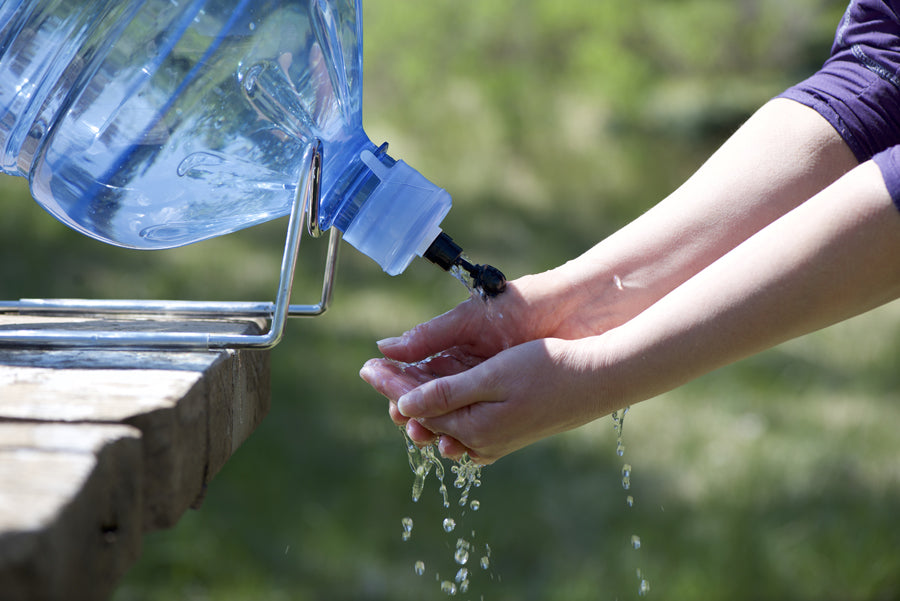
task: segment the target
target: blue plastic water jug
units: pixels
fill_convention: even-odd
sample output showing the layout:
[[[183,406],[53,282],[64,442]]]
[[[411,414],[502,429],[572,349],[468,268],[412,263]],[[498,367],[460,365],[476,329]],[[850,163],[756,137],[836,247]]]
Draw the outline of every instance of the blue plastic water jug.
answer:
[[[403,162],[394,160],[370,141],[362,127],[361,0],[0,0],[0,171],[28,178],[34,199],[62,222],[89,236],[114,245],[142,249],[169,248],[195,242],[287,215],[301,180],[302,158],[319,139],[323,148],[319,228],[338,228],[349,243],[378,262],[388,274],[398,274],[437,239],[448,242],[439,225],[451,206],[450,196]]]

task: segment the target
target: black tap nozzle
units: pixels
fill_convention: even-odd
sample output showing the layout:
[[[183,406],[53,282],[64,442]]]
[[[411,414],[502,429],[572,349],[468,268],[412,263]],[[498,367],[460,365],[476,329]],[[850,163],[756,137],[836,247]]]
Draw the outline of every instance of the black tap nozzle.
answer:
[[[446,271],[448,271],[459,261],[462,254],[462,248],[454,242],[452,238],[442,231],[422,256]]]
[[[489,265],[477,265],[476,268],[480,270],[477,276],[473,276],[480,289],[488,296],[493,297],[501,293],[506,289],[507,281],[505,276],[500,270],[493,266]]]
[[[448,272],[455,264],[465,270],[472,278],[475,288],[481,291],[484,296],[493,297],[505,291],[507,281],[503,273],[498,269],[490,265],[471,264],[463,255],[461,247],[454,242],[446,233],[442,231],[422,256]]]

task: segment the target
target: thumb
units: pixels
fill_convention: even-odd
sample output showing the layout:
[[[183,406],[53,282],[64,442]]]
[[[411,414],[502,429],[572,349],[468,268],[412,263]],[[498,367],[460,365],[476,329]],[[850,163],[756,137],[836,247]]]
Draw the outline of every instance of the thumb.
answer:
[[[401,396],[397,402],[398,409],[403,416],[411,418],[430,418],[442,416],[472,404],[488,399],[488,394],[482,385],[480,364],[474,368],[458,374],[435,379],[423,384]]]

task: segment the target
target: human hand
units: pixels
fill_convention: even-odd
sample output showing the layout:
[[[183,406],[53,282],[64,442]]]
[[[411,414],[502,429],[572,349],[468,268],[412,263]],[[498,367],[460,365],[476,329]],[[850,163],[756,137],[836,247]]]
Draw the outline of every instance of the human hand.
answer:
[[[414,443],[422,445],[437,442],[442,455],[457,458],[466,452],[475,462],[488,463],[540,439],[587,423],[610,411],[602,404],[597,384],[599,370],[593,369],[599,359],[596,340],[592,338],[571,341],[547,338],[516,345],[483,360],[453,350],[414,365],[404,365],[384,359],[373,359],[366,363],[360,374],[366,381],[391,400],[390,416],[398,424],[406,423],[407,432]]]
[[[549,338],[566,339],[583,337],[614,324],[616,316],[602,308],[616,306],[615,302],[602,302],[602,292],[579,285],[574,261],[554,270],[521,278],[509,283],[505,292],[490,300],[489,308],[480,298],[470,298],[452,310],[412,329],[399,337],[380,341],[379,348],[386,358],[369,360],[360,372],[361,377],[390,400],[389,411],[392,421],[406,429],[411,439],[420,445],[438,442],[440,453],[449,457],[478,453],[481,461],[510,451],[499,452],[494,443],[476,451],[477,443],[466,438],[470,445],[459,442],[448,430],[442,430],[439,437],[424,424],[433,424],[433,419],[411,419],[397,408],[397,399],[416,388],[442,377],[465,374],[472,386],[468,394],[474,399],[480,382],[487,384],[497,368],[504,372],[509,390],[528,372],[539,354],[515,348],[531,341],[539,341]],[[497,391],[482,390],[479,395],[485,400]],[[585,303],[583,299],[589,293],[596,303]],[[488,421],[490,412],[477,411]],[[515,362],[528,358],[521,366]],[[622,293],[614,285],[613,292]]]

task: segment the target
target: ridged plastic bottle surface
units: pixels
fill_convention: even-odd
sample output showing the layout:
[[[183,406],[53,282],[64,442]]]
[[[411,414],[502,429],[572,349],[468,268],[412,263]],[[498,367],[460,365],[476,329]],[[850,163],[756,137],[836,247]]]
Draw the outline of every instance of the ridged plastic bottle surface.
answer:
[[[378,151],[362,130],[362,85],[360,0],[80,0],[0,0],[0,171],[28,177],[34,198],[59,220],[89,236],[120,246],[148,249],[179,246],[226,233],[288,214],[314,141],[324,144],[320,226],[327,230],[346,209],[358,213],[380,178],[360,192],[370,174],[361,157]],[[439,223],[449,206],[449,196],[434,213],[427,221]],[[428,237],[438,225],[428,222]],[[405,244],[421,247],[421,239]]]

